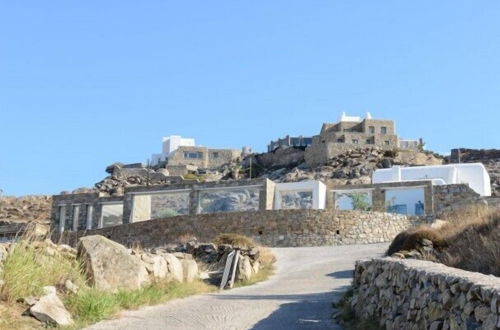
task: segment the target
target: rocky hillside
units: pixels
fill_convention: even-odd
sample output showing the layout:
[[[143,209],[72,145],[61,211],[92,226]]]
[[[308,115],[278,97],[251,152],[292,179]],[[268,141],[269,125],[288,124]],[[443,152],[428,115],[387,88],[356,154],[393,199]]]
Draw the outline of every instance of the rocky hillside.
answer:
[[[51,196],[39,195],[31,195],[33,196],[14,197],[10,196],[0,197],[0,221],[25,222],[35,221],[42,223],[48,222],[50,217],[50,211],[52,200]]]
[[[395,165],[407,166],[436,165],[443,164],[444,159],[438,155],[428,152],[409,152],[403,151],[397,152],[380,150],[376,148],[349,150],[330,159],[327,164],[313,168],[308,167],[304,162],[303,149],[299,148],[278,149],[274,152],[254,155],[252,161],[252,170],[258,177],[267,177],[272,180],[282,182],[309,180],[313,179],[337,185],[366,184],[371,183],[371,176],[376,169],[389,168]],[[245,175],[249,173],[250,162],[248,158],[244,162]]]

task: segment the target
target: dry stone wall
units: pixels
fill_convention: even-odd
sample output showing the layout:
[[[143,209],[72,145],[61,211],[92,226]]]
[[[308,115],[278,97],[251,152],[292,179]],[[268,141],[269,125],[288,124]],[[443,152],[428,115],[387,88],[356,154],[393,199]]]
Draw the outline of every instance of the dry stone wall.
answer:
[[[99,234],[125,245],[130,246],[137,243],[144,247],[158,247],[187,240],[196,239],[203,242],[208,242],[222,233],[238,233],[252,238],[263,245],[280,247],[336,245],[368,243],[385,242],[390,241],[400,232],[414,226],[430,222],[427,218],[415,217],[377,212],[346,211],[330,210],[274,210],[188,215],[179,216],[156,220],[150,220],[93,230],[74,232],[66,232],[62,234],[54,233],[52,239],[74,245],[80,236]]]
[[[479,194],[478,194],[467,185],[465,184],[453,184],[451,185],[433,186],[434,214],[439,216],[447,212],[453,211],[476,204],[484,204],[484,201]]]
[[[389,258],[383,258],[364,261],[358,261],[355,268],[353,284],[354,295],[351,299],[351,304],[357,317],[378,320],[384,329],[498,329],[500,325],[500,278],[456,269],[437,263],[427,261]]]

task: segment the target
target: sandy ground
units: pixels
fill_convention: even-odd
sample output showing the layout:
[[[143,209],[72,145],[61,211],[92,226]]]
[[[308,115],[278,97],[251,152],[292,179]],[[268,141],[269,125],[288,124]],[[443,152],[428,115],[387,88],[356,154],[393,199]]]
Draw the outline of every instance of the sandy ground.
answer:
[[[172,301],[162,305],[143,308],[135,311],[126,311],[121,314],[119,319],[101,322],[87,329],[216,329],[220,330],[233,329],[288,329],[341,329],[332,319],[332,302],[337,300],[350,283],[355,260],[363,258],[380,256],[389,244],[383,244],[298,248],[272,248],[278,260],[276,274],[266,281],[252,286],[235,289],[213,294],[200,295]]]

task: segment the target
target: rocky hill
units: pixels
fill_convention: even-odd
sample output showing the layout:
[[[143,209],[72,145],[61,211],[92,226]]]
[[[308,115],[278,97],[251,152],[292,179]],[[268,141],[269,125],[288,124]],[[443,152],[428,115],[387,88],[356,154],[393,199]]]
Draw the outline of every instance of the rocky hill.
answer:
[[[0,198],[0,221],[9,222],[28,222],[33,221],[41,223],[45,223],[49,221],[50,217],[50,211],[52,200],[51,196],[39,195],[31,195],[20,197],[4,196]]]
[[[312,168],[308,167],[304,161],[304,149],[299,148],[276,149],[274,152],[254,155],[251,162],[252,171],[256,176],[265,177],[278,182],[286,182],[308,180],[314,179],[337,185],[366,184],[371,183],[371,176],[376,169],[389,168],[394,165],[409,166],[436,165],[443,164],[444,158],[438,155],[428,152],[399,151],[386,151],[376,148],[359,149],[349,150],[332,158],[324,165]],[[250,172],[250,161],[247,157],[244,162],[244,171],[247,176]]]

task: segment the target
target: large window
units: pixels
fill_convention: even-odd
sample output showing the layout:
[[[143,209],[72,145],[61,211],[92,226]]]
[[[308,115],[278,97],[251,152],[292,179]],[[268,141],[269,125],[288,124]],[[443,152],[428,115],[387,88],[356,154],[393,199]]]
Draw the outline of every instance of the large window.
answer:
[[[184,215],[189,214],[189,207],[190,203],[189,192],[173,192],[167,193],[155,194],[151,195],[151,219],[156,219],[165,218],[173,216]]]
[[[205,213],[228,212],[240,211],[259,210],[260,194],[260,189],[257,187],[243,187],[235,189],[219,189],[201,190],[199,193],[199,213]]]
[[[309,209],[313,208],[313,191],[284,191],[280,193],[281,197],[281,209]]]
[[[369,133],[371,134],[375,134],[375,127],[373,126],[369,126]]]
[[[123,205],[124,204],[121,203],[117,204],[102,204],[101,224],[102,228],[107,227],[119,225],[123,223]]]
[[[371,191],[347,191],[345,192],[335,192],[335,208],[339,210],[355,210],[368,211],[372,209],[372,195]]]
[[[381,134],[387,134],[387,127],[383,126],[382,128],[381,126]]]
[[[386,208],[387,212],[411,215],[425,215],[425,201],[424,188],[410,188],[408,189],[387,189],[385,194]]]
[[[203,158],[203,153],[201,152],[184,152],[184,158],[189,159],[199,159]]]

